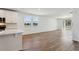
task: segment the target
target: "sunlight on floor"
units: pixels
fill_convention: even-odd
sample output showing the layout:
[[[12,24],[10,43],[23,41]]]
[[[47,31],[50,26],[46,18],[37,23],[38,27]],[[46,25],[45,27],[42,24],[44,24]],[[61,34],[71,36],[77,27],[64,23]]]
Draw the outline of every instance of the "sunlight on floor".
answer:
[[[62,31],[62,40],[63,38],[67,40],[72,40],[72,30],[68,30],[64,29]]]

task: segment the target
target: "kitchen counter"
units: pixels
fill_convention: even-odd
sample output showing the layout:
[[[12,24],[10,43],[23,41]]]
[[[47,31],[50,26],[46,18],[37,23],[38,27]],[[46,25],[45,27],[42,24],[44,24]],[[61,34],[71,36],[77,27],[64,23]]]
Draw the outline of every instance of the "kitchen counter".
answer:
[[[4,35],[13,34],[18,34],[24,32],[20,30],[3,30],[5,31],[0,31],[0,35]]]
[[[4,30],[6,31],[1,31],[0,34],[0,51],[15,51],[22,50],[22,32],[24,31],[18,30]]]

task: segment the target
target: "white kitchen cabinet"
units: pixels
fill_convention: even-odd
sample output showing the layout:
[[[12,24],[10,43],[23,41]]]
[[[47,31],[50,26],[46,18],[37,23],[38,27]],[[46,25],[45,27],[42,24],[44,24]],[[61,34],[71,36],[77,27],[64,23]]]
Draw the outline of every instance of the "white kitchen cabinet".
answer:
[[[22,50],[22,35],[20,34],[13,34],[8,36],[10,37],[6,40],[8,40],[8,47],[9,49],[7,50],[12,51],[17,51]]]
[[[0,17],[5,17],[6,19],[6,23],[17,23],[17,19],[18,21],[17,16],[17,12],[10,11],[4,10],[0,10]]]
[[[0,10],[0,17],[5,17],[6,15],[5,16],[5,11],[4,10]]]
[[[17,23],[17,19],[18,21],[17,16],[17,12],[7,11],[5,11],[6,23]]]
[[[22,50],[22,35],[19,33],[15,33],[17,34],[12,34],[4,35],[0,36],[0,51],[15,51]]]

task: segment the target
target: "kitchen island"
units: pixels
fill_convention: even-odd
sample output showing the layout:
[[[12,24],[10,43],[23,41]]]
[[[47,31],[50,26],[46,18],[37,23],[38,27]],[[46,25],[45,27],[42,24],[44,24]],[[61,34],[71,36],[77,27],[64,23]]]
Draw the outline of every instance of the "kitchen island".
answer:
[[[4,31],[0,31],[0,51],[17,51],[22,50],[22,31],[20,30],[6,30]]]

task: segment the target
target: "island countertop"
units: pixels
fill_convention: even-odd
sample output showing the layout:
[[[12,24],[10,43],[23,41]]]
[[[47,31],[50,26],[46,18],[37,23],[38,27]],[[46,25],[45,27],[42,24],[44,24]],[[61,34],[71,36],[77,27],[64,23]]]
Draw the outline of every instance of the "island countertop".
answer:
[[[24,31],[20,30],[3,30],[5,31],[0,31],[0,35],[4,35],[15,34],[22,33]]]
[[[13,30],[9,30],[1,31],[0,34],[0,51],[18,51],[23,49],[22,46],[22,32],[24,31],[19,30],[15,30],[11,29]]]

